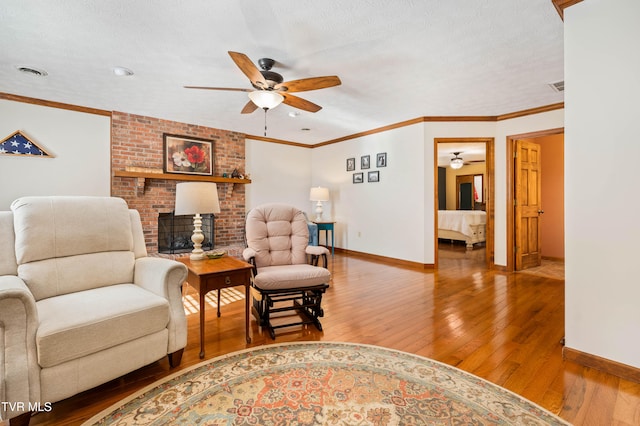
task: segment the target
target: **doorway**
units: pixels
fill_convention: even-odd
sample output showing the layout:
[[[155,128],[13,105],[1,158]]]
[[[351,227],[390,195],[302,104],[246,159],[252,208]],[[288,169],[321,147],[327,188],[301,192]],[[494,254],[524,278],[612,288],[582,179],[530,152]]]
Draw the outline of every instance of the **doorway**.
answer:
[[[447,190],[443,184],[445,164],[449,160],[438,154],[441,149],[447,157],[454,149],[464,159],[466,154],[465,166],[477,161],[470,153],[464,154],[465,147],[471,147],[475,145],[482,145],[484,153],[484,173],[477,173],[471,169],[470,173],[462,172],[460,173],[472,175],[473,183],[469,186],[472,191],[479,189],[479,193],[473,193],[474,200],[479,200],[471,204],[475,207],[481,207],[486,213],[485,243],[484,255],[486,267],[491,270],[494,266],[494,191],[494,178],[495,172],[494,155],[494,138],[434,138],[434,207],[434,254],[434,268],[438,267],[438,236],[439,232],[438,223],[438,209],[446,210],[448,205],[450,210],[458,209],[456,202],[458,195],[443,197],[443,191],[459,192],[455,189]],[[483,179],[473,178],[478,174],[483,174]],[[454,178],[452,187],[456,187]]]
[[[517,271],[537,266],[538,259],[564,262],[564,128],[559,128],[507,137],[507,207],[507,271]],[[536,192],[526,179],[518,176],[521,162],[516,156],[518,148],[527,144],[540,147],[541,180],[538,184],[542,192],[540,205],[536,206],[529,200],[518,200],[519,197],[526,197]],[[531,249],[532,240],[539,238],[536,242],[538,253]],[[523,204],[529,206],[529,211],[520,208]]]

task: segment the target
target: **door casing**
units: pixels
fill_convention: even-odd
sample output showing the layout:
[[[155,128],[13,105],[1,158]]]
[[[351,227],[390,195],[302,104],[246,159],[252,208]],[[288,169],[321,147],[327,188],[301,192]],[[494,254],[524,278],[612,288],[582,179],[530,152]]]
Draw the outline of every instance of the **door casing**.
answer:
[[[481,142],[485,143],[486,182],[484,181],[486,210],[487,216],[487,221],[485,233],[486,239],[485,245],[486,249],[486,264],[488,269],[493,269],[495,265],[494,256],[494,198],[495,190],[494,186],[495,176],[495,163],[494,138],[479,138],[434,138],[434,268],[438,268],[438,163],[438,145],[441,143],[476,143]]]

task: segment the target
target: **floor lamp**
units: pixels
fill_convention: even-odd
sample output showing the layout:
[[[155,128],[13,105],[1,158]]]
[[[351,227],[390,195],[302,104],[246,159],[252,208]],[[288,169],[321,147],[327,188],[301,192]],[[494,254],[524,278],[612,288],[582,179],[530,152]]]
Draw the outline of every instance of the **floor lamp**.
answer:
[[[176,190],[175,215],[194,215],[194,231],[191,238],[194,245],[193,251],[190,256],[190,260],[203,260],[205,256],[201,246],[204,239],[204,235],[202,231],[202,219],[201,214],[213,213],[214,214],[220,213],[220,208],[216,184],[207,182],[185,182],[176,184]]]

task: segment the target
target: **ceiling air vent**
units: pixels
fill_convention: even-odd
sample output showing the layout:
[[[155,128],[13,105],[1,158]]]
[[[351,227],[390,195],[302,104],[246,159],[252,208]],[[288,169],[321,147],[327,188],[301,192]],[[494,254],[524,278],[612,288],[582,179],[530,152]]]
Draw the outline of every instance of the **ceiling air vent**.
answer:
[[[557,81],[559,82],[549,83],[549,85],[554,91],[559,92],[564,92],[564,81]]]
[[[37,76],[47,76],[48,74],[46,71],[30,67],[21,66],[17,67],[17,70],[23,73],[32,75]]]

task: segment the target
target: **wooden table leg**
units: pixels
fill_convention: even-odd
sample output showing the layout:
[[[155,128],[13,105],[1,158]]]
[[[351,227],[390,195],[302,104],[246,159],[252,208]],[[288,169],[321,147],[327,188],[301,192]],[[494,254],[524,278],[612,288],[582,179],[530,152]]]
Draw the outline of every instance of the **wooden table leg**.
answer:
[[[199,290],[200,308],[200,351],[199,355],[200,359],[204,359],[204,334],[205,312],[205,294]]]
[[[245,284],[245,323],[246,339],[247,343],[251,343],[251,338],[249,333],[250,323],[250,299],[251,295],[250,288],[250,284]]]

